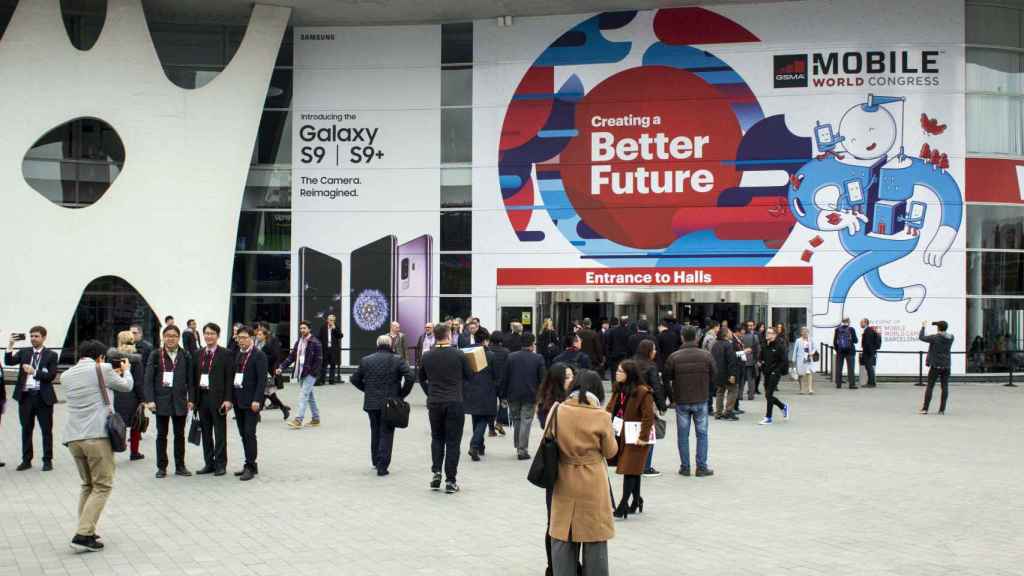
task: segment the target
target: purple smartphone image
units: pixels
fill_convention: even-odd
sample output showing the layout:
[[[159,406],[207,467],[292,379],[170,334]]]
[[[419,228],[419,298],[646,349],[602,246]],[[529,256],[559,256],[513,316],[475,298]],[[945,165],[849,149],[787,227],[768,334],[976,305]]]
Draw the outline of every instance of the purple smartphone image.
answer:
[[[398,303],[397,320],[400,324],[409,345],[413,346],[424,332],[425,323],[433,321],[432,312],[432,250],[433,240],[430,235],[422,235],[399,246],[396,273],[398,280]]]

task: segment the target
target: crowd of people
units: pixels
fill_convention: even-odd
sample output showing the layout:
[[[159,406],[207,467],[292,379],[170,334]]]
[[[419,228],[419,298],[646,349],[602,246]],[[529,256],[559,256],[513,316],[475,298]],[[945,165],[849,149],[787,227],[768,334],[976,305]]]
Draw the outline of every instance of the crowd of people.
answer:
[[[361,392],[370,427],[370,464],[379,476],[388,476],[396,428],[405,426],[395,410],[419,382],[425,394],[430,431],[431,490],[459,493],[458,475],[466,415],[472,423],[468,454],[475,463],[486,458],[488,437],[504,436],[508,425],[518,460],[530,460],[530,433],[535,416],[546,438],[554,438],[561,453],[558,482],[546,494],[549,515],[545,538],[551,574],[574,574],[581,560],[593,575],[607,573],[607,541],[614,533],[613,519],[644,513],[641,478],[660,474],[653,466],[654,445],[665,436],[667,410],[674,405],[681,476],[710,477],[708,420],[737,421],[743,413],[740,403],[764,392],[765,412],[760,424],[771,425],[777,408],[788,421],[793,409],[776,396],[780,380],[788,374],[799,381],[800,394],[811,394],[820,351],[803,327],[789,346],[783,327],[744,322],[733,331],[728,322],[707,320],[702,327],[663,317],[653,334],[648,319],[613,318],[597,327],[585,318],[560,337],[548,319],[537,337],[513,322],[508,332],[487,330],[476,317],[428,325],[411,348],[396,322],[376,340],[376,351],[359,359],[350,383]],[[316,337],[309,322],[300,321],[296,343],[285,350],[266,324],[234,325],[224,347],[218,324],[188,321],[183,331],[167,316],[156,348],[147,341],[139,324],[119,333],[113,348],[93,340],[78,345],[78,362],[61,376],[68,412],[63,437],[82,479],[78,527],[71,545],[84,550],[103,549],[95,527],[112,488],[114,464],[107,414],[116,413],[127,425],[131,461],[144,460],[140,442],[151,416],[156,419],[156,478],[165,478],[169,473],[168,439],[173,436],[174,476],[193,476],[185,461],[186,440],[202,445],[203,465],[195,474],[226,476],[229,413],[235,422],[245,461],[235,476],[246,482],[258,476],[258,429],[263,411],[277,408],[291,429],[320,426],[320,414],[313,387],[340,382],[340,332],[332,315]],[[30,346],[15,350],[16,336],[9,341],[5,364],[20,367],[14,394],[22,426],[22,471],[32,468],[34,424],[38,423],[43,436],[43,471],[53,469],[52,427],[58,354],[45,346],[46,328],[36,325],[27,336]],[[928,343],[929,383],[922,410],[926,414],[936,380],[942,383],[940,414],[946,410],[952,337],[941,320],[932,336],[922,326],[920,339]],[[864,318],[860,337],[846,319],[833,336],[837,357],[836,386],[842,387],[841,365],[862,341],[861,365],[873,367],[882,339]],[[299,386],[295,412],[277,396],[286,374]],[[623,480],[617,501],[606,471],[612,465]],[[465,349],[483,347],[483,361],[472,365]],[[690,427],[696,428],[696,459],[690,461]],[[873,370],[868,373],[868,386],[875,386]],[[605,374],[612,383],[606,395]]]

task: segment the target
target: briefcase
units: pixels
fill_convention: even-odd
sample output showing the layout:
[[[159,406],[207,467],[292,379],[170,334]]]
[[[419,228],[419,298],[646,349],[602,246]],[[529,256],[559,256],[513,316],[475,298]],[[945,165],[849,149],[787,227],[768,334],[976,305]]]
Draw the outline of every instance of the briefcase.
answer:
[[[382,412],[382,420],[395,428],[407,428],[409,423],[410,407],[408,403],[401,399],[393,398],[387,398],[384,402],[384,406]]]
[[[200,418],[198,417],[198,413],[193,413],[188,434],[188,442],[199,447],[202,441],[202,424]]]

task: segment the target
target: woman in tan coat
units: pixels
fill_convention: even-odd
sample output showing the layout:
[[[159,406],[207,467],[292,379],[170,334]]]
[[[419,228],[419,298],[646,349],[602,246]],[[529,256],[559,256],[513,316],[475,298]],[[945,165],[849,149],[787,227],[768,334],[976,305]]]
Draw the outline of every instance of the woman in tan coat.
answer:
[[[648,443],[655,417],[655,406],[652,389],[644,380],[639,367],[635,361],[628,360],[621,363],[615,375],[615,385],[606,410],[611,414],[617,428],[619,419],[623,423],[618,431],[618,451],[616,472],[623,476],[623,491],[613,516],[625,519],[629,513],[643,512],[643,500],[640,494],[640,482],[651,447]],[[639,435],[635,443],[626,443],[627,428],[639,424]]]
[[[552,495],[549,525],[553,576],[575,576],[582,548],[582,574],[589,576],[604,576],[608,574],[607,541],[615,535],[611,504],[608,494],[608,479],[605,461],[619,452],[608,414],[602,409],[604,392],[600,377],[592,370],[581,370],[577,375],[568,400],[554,407],[549,417],[547,434],[554,434],[560,451],[559,472]]]

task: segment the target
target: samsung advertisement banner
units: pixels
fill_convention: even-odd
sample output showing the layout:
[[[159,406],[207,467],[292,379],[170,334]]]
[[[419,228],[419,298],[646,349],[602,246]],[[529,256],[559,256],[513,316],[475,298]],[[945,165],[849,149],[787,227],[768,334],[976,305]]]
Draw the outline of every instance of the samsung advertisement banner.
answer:
[[[295,30],[292,130],[293,156],[292,317],[310,321],[316,334],[328,315],[334,314],[344,337],[341,344],[353,350],[341,357],[344,364],[374,351],[376,337],[389,331],[389,323],[397,320],[412,343],[437,310],[437,254],[434,244],[438,238],[440,193],[440,28],[436,26],[372,28],[303,28]]]
[[[964,179],[963,4],[955,1],[890,3],[875,0],[855,3],[794,2],[516,19],[508,28],[489,20],[475,22],[473,78],[473,312],[493,328],[503,291],[728,288],[805,286],[813,296],[807,307],[817,340],[828,342],[840,319],[869,317],[882,334],[886,350],[920,351],[917,333],[923,320],[946,319],[957,337],[963,339],[965,278],[962,187]],[[385,332],[381,319],[397,317],[408,330],[402,294],[432,302],[416,306],[408,318],[436,317],[440,118],[440,27],[296,30],[293,207],[297,317],[313,317],[324,309],[320,296],[339,286],[339,324],[357,337]],[[917,355],[881,358],[883,371],[917,373]],[[317,259],[333,270],[328,281],[301,269]],[[406,278],[404,252],[428,262]]]

